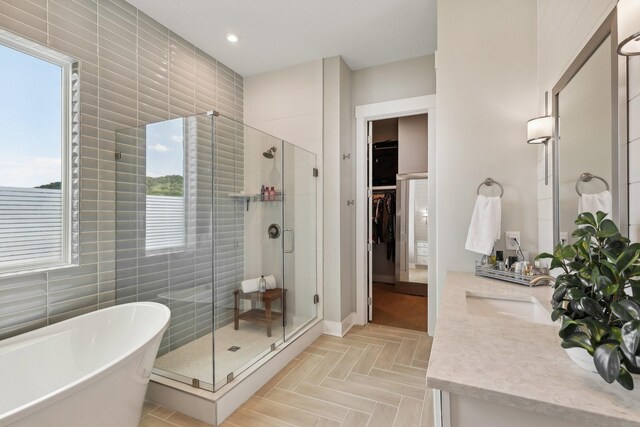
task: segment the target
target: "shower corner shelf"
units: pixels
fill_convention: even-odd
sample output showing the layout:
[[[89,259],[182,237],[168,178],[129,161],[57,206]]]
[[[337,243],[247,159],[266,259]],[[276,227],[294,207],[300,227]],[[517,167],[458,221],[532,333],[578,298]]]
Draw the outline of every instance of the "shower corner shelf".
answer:
[[[233,199],[241,200],[246,201],[247,211],[249,210],[249,202],[278,202],[283,200],[284,194],[280,192],[276,192],[273,199],[269,199],[268,195],[255,194],[237,193],[229,193],[229,197]]]

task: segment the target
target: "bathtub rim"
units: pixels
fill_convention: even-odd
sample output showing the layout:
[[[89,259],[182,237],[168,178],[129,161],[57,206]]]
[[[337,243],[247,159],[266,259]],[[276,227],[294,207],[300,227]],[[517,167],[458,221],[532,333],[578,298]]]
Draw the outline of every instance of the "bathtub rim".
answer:
[[[169,308],[161,303],[151,302],[132,302],[108,307],[67,319],[63,321],[0,341],[0,345],[9,345],[16,344],[25,339],[24,335],[33,335],[26,338],[27,340],[40,338],[47,335],[60,333],[65,330],[64,325],[76,322],[81,322],[83,317],[94,316],[100,312],[121,310],[125,307],[136,306],[142,306],[153,307],[161,313],[162,324],[159,330],[138,345],[133,347],[130,351],[124,352],[117,358],[112,359],[110,363],[101,366],[64,386],[22,405],[0,414],[0,426],[8,425],[47,407],[79,392],[102,379],[112,370],[125,365],[140,354],[144,352],[145,346],[157,339],[160,340],[169,325],[171,318],[171,312]],[[51,332],[43,332],[50,327],[57,330]],[[150,377],[146,377],[147,384]]]

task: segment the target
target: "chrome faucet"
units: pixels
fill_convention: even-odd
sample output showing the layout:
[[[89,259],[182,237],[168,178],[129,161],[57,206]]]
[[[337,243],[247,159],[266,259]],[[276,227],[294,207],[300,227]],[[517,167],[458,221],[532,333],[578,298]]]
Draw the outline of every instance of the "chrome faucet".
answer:
[[[540,275],[536,276],[530,280],[530,284],[531,286],[535,286],[538,282],[543,281],[543,280],[548,281],[548,285],[552,287],[555,282],[555,278],[553,276],[547,275]]]

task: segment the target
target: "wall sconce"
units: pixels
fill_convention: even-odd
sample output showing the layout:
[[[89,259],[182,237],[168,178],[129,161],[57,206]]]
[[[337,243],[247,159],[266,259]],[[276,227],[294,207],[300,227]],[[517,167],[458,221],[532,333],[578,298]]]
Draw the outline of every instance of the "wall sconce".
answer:
[[[553,116],[544,116],[532,119],[527,122],[527,143],[532,144],[544,144],[545,170],[545,185],[548,185],[548,141],[553,137]]]
[[[619,55],[628,56],[640,55],[640,0],[619,0],[617,7],[618,31],[618,40],[620,40],[617,50]]]

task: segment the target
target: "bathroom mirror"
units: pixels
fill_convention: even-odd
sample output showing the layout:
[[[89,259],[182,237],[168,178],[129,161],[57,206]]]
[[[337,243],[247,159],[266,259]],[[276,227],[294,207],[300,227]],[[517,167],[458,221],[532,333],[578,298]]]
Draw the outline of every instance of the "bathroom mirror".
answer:
[[[626,129],[621,129],[620,118],[626,119],[626,108],[623,97],[619,96],[619,84],[625,85],[624,64],[616,53],[615,9],[590,40],[553,89],[555,128],[555,137],[553,142],[554,166],[554,243],[573,243],[572,232],[576,227],[574,222],[579,212],[589,210],[587,196],[581,200],[580,194],[597,195],[603,206],[609,206],[610,218],[620,225],[621,231],[626,234],[624,209],[620,206],[626,204],[626,197],[622,191],[627,186],[619,184],[622,176],[626,176],[626,156],[623,160],[618,146],[626,139]],[[606,194],[607,189],[611,195]]]
[[[396,247],[395,254],[395,291],[397,292],[423,296],[427,296],[428,256],[429,245],[428,232],[428,174],[424,173],[396,174],[396,238],[395,243]]]

